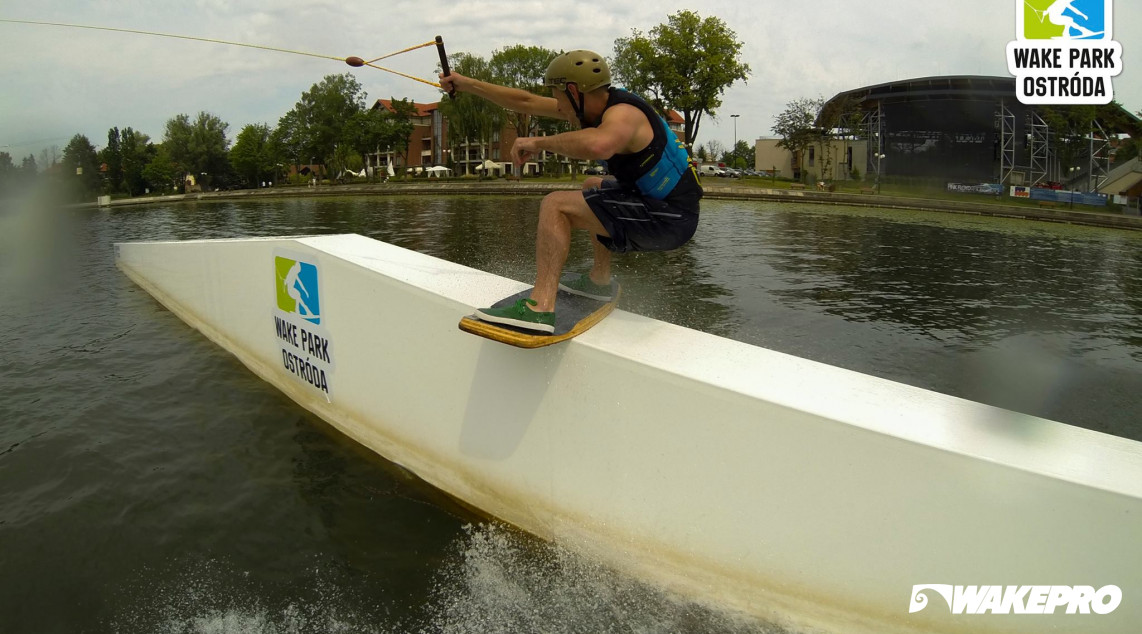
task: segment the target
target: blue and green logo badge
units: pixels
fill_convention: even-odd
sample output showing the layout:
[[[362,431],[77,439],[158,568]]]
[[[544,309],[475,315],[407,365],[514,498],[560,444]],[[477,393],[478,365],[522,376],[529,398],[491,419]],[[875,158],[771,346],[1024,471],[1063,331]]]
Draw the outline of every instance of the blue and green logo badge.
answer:
[[[1016,96],[1023,104],[1107,104],[1113,100],[1112,78],[1120,74],[1122,69],[1122,47],[1113,38],[1113,0],[1016,0],[1016,39],[1007,45],[1007,58],[1009,70],[1016,79]]]
[[[1108,39],[1107,28],[1107,13],[1112,0],[1023,0],[1023,30],[1021,39],[1030,40],[1077,40]]]
[[[294,314],[313,324],[321,324],[321,306],[317,267],[310,263],[275,255],[276,291],[277,307],[285,313]]]

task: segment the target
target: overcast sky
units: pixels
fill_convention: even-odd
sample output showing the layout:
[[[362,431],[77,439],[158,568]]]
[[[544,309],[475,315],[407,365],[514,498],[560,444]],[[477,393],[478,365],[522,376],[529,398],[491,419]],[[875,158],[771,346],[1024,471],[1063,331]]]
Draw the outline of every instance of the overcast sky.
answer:
[[[825,0],[682,3],[655,1],[566,2],[505,0],[351,2],[347,0],[157,0],[44,0],[32,3],[3,3],[0,18],[58,22],[161,32],[249,43],[341,57],[355,55],[370,59],[443,35],[448,50],[488,56],[496,49],[518,43],[555,49],[590,48],[610,57],[616,38],[628,36],[634,28],[646,32],[683,8],[722,19],[744,43],[743,58],[753,69],[749,81],[729,87],[715,119],[704,118],[697,143],[717,140],[729,147],[736,137],[732,114],[737,114],[736,138],[748,140],[772,134],[773,117],[790,101],[802,97],[830,97],[841,91],[890,81],[938,75],[1008,75],[1004,46],[1015,37],[1016,0]],[[352,70],[372,100],[393,97],[433,103],[440,97],[434,88],[371,68],[351,69],[341,62],[216,44],[108,32],[0,23],[4,60],[0,73],[0,147],[18,160],[52,145],[62,148],[75,133],[82,133],[101,148],[110,127],[132,127],[160,141],[166,120],[178,114],[208,111],[227,121],[232,140],[246,123],[275,123],[321,77]],[[1112,35],[1124,47],[1122,74],[1113,80],[1115,96],[1131,113],[1142,108],[1142,1],[1115,0]],[[434,48],[425,48],[380,62],[412,75],[433,79],[437,58]]]

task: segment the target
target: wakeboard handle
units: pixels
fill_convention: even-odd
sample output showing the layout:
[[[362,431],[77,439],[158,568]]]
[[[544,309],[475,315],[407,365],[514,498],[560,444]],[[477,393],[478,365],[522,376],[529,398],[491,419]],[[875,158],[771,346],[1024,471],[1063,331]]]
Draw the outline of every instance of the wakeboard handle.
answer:
[[[441,36],[437,35],[435,38],[435,43],[437,48],[442,69],[442,74],[446,77],[450,75],[450,69],[443,41]],[[453,87],[448,93],[450,99],[455,99],[455,88]]]

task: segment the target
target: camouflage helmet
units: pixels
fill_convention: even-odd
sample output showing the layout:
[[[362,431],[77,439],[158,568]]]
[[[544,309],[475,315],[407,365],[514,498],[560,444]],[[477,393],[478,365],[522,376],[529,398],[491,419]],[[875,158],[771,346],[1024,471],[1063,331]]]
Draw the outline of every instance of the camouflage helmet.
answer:
[[[581,93],[588,93],[600,87],[606,86],[611,83],[611,76],[609,68],[601,55],[587,50],[575,50],[558,55],[549,65],[545,74],[544,85],[562,90],[566,88],[567,83],[575,83]]]

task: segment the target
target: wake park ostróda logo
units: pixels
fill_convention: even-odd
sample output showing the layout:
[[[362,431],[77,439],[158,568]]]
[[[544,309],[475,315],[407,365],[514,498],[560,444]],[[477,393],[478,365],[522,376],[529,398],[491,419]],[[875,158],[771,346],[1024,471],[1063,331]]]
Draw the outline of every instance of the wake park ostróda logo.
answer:
[[[1020,102],[1027,104],[1108,104],[1113,98],[1112,77],[1119,75],[1122,67],[1122,50],[1120,44],[1112,40],[1113,0],[1016,0],[1016,39],[1007,45],[1008,70],[1016,77],[1016,92]]]
[[[275,286],[274,333],[284,370],[318,392],[327,402],[331,402],[333,373],[335,369],[333,344],[323,316],[319,265],[302,255],[278,250],[274,255]]]
[[[313,324],[321,324],[320,292],[317,266],[311,263],[275,255],[275,267],[277,286],[277,308],[288,314],[294,314]]]

